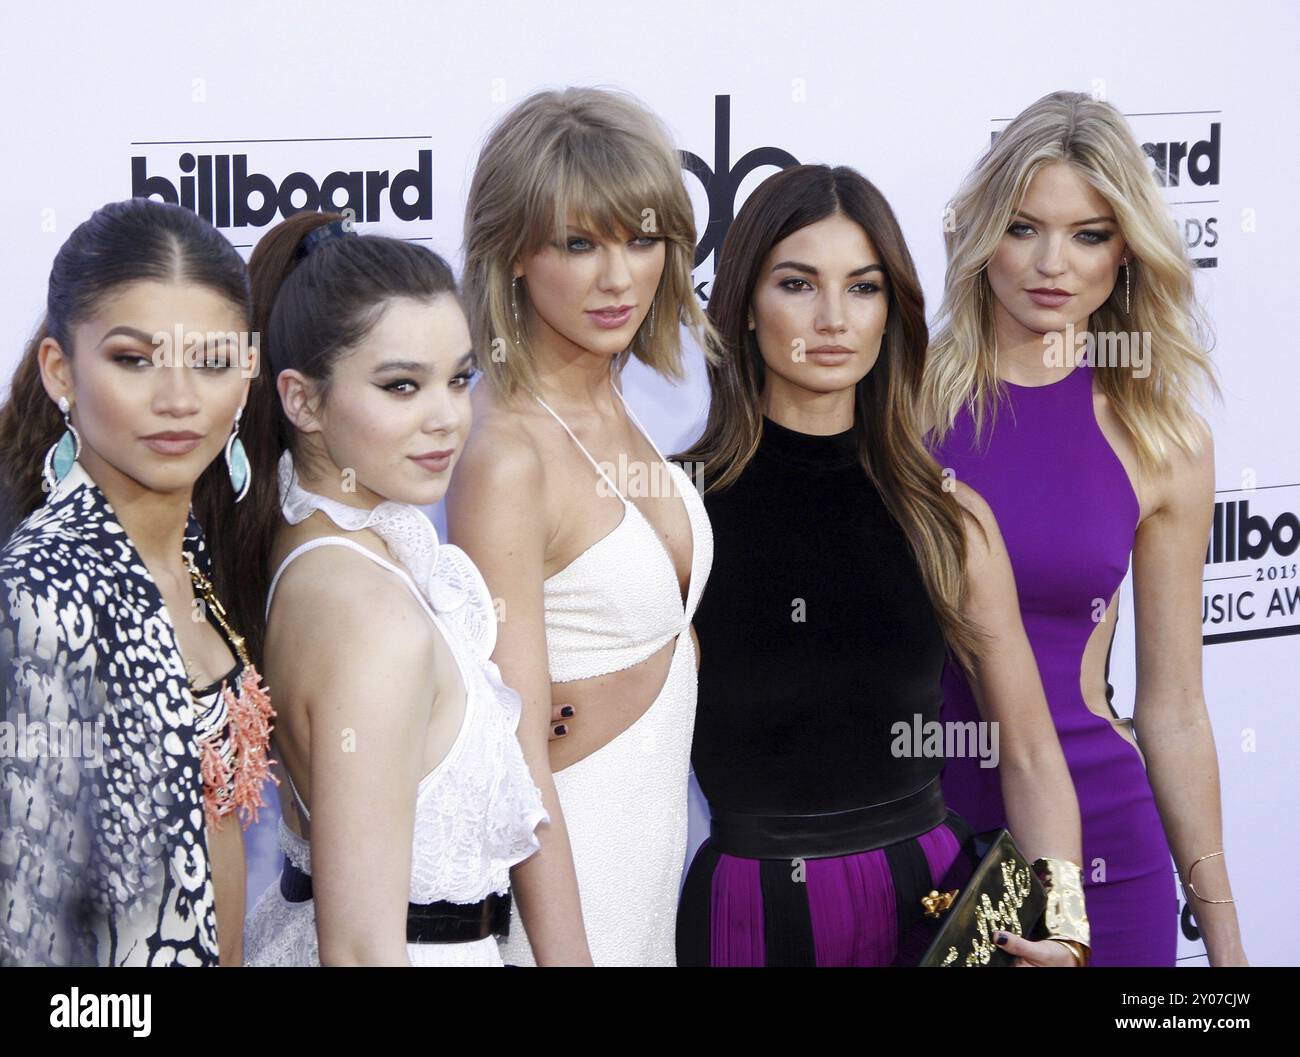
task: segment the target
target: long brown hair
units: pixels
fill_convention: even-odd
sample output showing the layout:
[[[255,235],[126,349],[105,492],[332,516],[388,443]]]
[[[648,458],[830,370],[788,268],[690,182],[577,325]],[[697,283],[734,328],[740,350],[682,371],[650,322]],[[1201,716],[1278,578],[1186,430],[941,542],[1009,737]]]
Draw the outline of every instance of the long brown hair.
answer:
[[[229,241],[210,223],[182,207],[141,197],[104,205],[73,230],[56,255],[49,276],[45,316],[28,343],[12,379],[6,403],[0,409],[0,540],[7,539],[17,525],[44,502],[46,496],[42,470],[45,454],[65,430],[62,416],[42,384],[38,352],[47,336],[57,341],[66,357],[76,359],[71,335],[76,326],[92,315],[105,300],[129,284],[142,281],[197,283],[219,294],[240,310],[246,323],[251,313],[248,275],[243,259]],[[230,503],[231,489],[221,460],[216,460],[202,473],[193,491],[194,506],[209,505],[209,496]]]
[[[326,400],[335,363],[364,339],[380,318],[382,305],[396,297],[426,300],[445,294],[456,295],[454,276],[446,262],[430,249],[399,239],[375,235],[352,235],[341,213],[303,212],[284,220],[261,237],[249,261],[256,330],[260,336],[258,372],[251,385],[240,428],[252,475],[249,493],[236,507],[228,496],[205,512],[220,538],[214,548],[214,582],[255,662],[261,664],[266,627],[265,606],[270,580],[270,555],[281,518],[277,472],[280,455],[288,449],[298,457],[299,435],[284,412],[275,383],[282,370],[295,369],[318,384],[317,398]],[[308,251],[304,238],[331,223],[340,237],[326,238]]]
[[[978,631],[961,613],[965,589],[966,552],[962,508],[953,494],[942,487],[941,470],[924,445],[916,411],[928,340],[922,291],[900,227],[885,198],[868,180],[848,166],[798,165],[769,177],[750,195],[729,229],[719,258],[707,312],[724,345],[721,361],[708,366],[711,400],[704,433],[693,447],[675,459],[702,467],[706,493],[727,488],[740,476],[758,448],[764,422],[760,404],[767,369],[747,318],[762,265],[773,246],[800,229],[837,213],[859,224],[875,246],[887,279],[888,315],[876,366],[855,386],[854,428],[859,460],[907,538],[951,653],[968,667],[976,651]]]

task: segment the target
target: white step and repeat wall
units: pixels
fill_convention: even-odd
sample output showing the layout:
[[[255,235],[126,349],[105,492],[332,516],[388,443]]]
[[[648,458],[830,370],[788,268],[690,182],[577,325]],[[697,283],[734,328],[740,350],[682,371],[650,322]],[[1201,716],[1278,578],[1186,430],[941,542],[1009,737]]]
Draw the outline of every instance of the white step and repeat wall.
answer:
[[[2,196],[6,260],[0,369],[7,378],[42,310],[49,264],[67,233],[101,203],[139,193],[179,198],[215,221],[244,252],[284,213],[317,206],[326,192],[358,206],[364,229],[421,240],[454,260],[458,255],[465,189],[481,138],[496,118],[536,88],[576,84],[618,86],[636,94],[661,115],[696,162],[687,178],[702,237],[715,247],[746,195],[779,165],[813,161],[856,166],[883,190],[899,214],[933,307],[942,291],[942,209],[967,169],[1011,116],[1048,91],[1065,88],[1103,95],[1128,115],[1199,265],[1198,284],[1215,324],[1225,403],[1209,410],[1216,436],[1218,505],[1204,573],[1204,682],[1220,759],[1226,848],[1248,952],[1257,964],[1300,964],[1300,919],[1277,900],[1300,871],[1295,811],[1300,773],[1300,589],[1295,572],[1300,499],[1300,358],[1297,354],[1295,175],[1300,169],[1292,64],[1300,35],[1300,15],[1291,3],[1092,3],[1085,5],[933,2],[830,5],[695,2],[525,4],[328,3],[227,3],[202,11],[180,4],[42,4],[7,11],[10,46],[1,75],[9,108]],[[662,449],[675,451],[698,434],[708,399],[698,352],[685,386],[672,387],[632,365],[627,389]],[[1122,613],[1111,668],[1118,709],[1131,713],[1133,693],[1132,607]],[[254,831],[249,870],[253,899],[278,869],[273,817]],[[1204,965],[1204,947],[1184,910],[1180,961]],[[691,848],[707,831],[706,806],[694,791]],[[714,266],[710,256],[696,272],[699,294],[707,298]]]

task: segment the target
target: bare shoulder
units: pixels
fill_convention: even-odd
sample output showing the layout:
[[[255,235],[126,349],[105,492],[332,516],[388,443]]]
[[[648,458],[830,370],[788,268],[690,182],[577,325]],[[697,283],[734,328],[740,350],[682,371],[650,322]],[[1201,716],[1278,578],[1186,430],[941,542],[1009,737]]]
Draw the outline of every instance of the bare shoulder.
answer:
[[[954,495],[966,516],[963,520],[965,538],[969,553],[974,556],[983,556],[993,551],[1001,549],[1001,536],[994,513],[985,499],[973,488],[961,481],[957,481]]]
[[[1199,413],[1192,413],[1192,438],[1190,450],[1179,446],[1173,447],[1169,458],[1158,474],[1160,493],[1160,503],[1157,513],[1174,514],[1184,513],[1193,516],[1203,510],[1207,513],[1212,507],[1214,488],[1215,462],[1213,436],[1210,426]]]
[[[1212,429],[1201,414],[1192,412],[1191,419],[1192,447],[1190,451],[1176,448],[1175,457],[1171,462],[1174,473],[1182,472],[1203,473],[1214,466],[1214,446]]]
[[[474,393],[474,419],[471,432],[455,468],[447,495],[449,526],[471,515],[473,510],[490,508],[495,511],[527,510],[532,524],[546,494],[546,439],[539,427],[538,416],[519,399],[504,402],[494,394],[480,396],[481,384]],[[545,414],[539,405],[535,411]]]
[[[335,656],[341,641],[347,643],[346,655],[365,652],[374,657],[390,650],[407,654],[422,643],[432,644],[432,625],[417,599],[397,574],[349,548],[329,544],[301,554],[285,568],[274,594],[271,631],[290,634],[296,655]]]
[[[453,478],[459,478],[469,470],[468,476],[504,474],[509,477],[538,472],[542,466],[542,457],[535,428],[530,421],[531,416],[514,407],[501,405],[497,400],[485,400],[474,404],[474,421],[469,437]]]

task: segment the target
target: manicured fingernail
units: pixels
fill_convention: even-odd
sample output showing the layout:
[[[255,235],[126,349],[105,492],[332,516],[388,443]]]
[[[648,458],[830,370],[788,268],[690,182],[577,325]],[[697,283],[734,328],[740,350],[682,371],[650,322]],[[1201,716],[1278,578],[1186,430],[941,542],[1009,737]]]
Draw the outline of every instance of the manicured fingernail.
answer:
[[[566,718],[571,717],[574,713],[574,709],[570,706],[563,706],[561,709],[561,715]]]
[[[554,731],[557,736],[562,736],[566,734],[567,730],[566,725],[562,724],[554,726]]]
[[[1004,932],[997,932],[994,938],[997,945],[1005,945],[1007,941],[1007,934]]]

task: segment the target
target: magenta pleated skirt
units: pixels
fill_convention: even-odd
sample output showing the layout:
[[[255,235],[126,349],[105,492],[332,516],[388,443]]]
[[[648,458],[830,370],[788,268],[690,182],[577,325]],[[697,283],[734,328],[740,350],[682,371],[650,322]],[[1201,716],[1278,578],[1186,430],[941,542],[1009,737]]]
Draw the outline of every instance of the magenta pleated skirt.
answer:
[[[951,810],[944,822],[918,836],[884,847],[840,857],[778,860],[742,858],[718,852],[706,839],[693,858],[683,890],[677,918],[677,960],[679,966],[915,966],[934,936],[936,924],[925,916],[921,899],[933,890],[945,891],[963,886],[975,867],[968,826]]]

